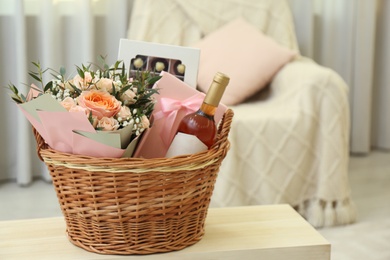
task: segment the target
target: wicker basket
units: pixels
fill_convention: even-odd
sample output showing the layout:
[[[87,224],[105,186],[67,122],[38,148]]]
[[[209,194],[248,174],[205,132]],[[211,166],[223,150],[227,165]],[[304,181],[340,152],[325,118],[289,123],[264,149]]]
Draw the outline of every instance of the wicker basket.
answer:
[[[143,159],[137,158],[98,158],[62,153],[49,148],[39,134],[35,131],[38,155],[46,164],[50,172],[67,228],[66,229],[69,240],[74,244],[88,251],[104,254],[146,254],[179,250],[200,241],[204,234],[204,223],[219,168],[229,148],[228,135],[233,115],[232,110],[228,109],[225,113],[218,130],[217,141],[210,150],[189,156],[183,156],[172,158]]]

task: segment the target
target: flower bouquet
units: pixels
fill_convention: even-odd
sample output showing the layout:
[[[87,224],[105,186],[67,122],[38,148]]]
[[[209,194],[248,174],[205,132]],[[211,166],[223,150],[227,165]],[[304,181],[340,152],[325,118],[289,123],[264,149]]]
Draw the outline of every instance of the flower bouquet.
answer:
[[[76,66],[77,74],[71,78],[66,78],[66,68],[61,68],[59,72],[52,69],[42,69],[40,62],[32,62],[37,71],[30,71],[29,75],[39,83],[32,84],[28,96],[22,95],[12,83],[8,86],[11,91],[11,97],[18,105],[37,131],[51,148],[63,152],[100,157],[130,157],[139,138],[145,130],[150,127],[150,117],[153,111],[155,103],[154,94],[158,93],[157,88],[150,88],[161,78],[153,72],[147,71],[139,71],[134,78],[128,78],[124,63],[120,60],[111,66],[107,65],[104,57],[99,56],[101,66],[92,64]],[[54,78],[45,84],[43,80],[43,75],[49,71]]]

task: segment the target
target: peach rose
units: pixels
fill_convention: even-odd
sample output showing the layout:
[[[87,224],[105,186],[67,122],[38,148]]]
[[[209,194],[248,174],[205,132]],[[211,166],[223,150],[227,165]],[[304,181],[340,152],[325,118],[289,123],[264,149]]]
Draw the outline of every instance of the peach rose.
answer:
[[[71,108],[77,105],[76,104],[76,103],[74,99],[70,97],[67,97],[59,103],[68,111],[70,111]]]
[[[95,116],[99,119],[106,117],[112,117],[116,115],[120,111],[121,107],[121,102],[119,101],[113,96],[106,92],[97,90],[92,90],[88,91],[83,91],[77,99],[79,105],[90,110],[93,116]]]
[[[124,92],[121,96],[121,100],[126,104],[134,104],[135,102],[134,97],[137,95],[130,89],[128,89],[128,90]]]
[[[96,84],[97,89],[106,91],[112,93],[113,87],[113,80],[108,78],[101,78],[96,82],[95,86]]]
[[[103,117],[98,121],[97,128],[98,128],[103,131],[110,131],[117,130],[119,128],[119,124],[117,120],[113,119],[114,118]]]
[[[149,128],[150,124],[150,122],[148,118],[144,115],[141,117],[141,121],[140,123],[142,127],[142,128],[146,129]]]
[[[119,118],[120,116],[123,119],[127,120],[131,118],[132,116],[131,112],[129,108],[130,107],[124,106],[122,106],[120,110],[116,116]]]

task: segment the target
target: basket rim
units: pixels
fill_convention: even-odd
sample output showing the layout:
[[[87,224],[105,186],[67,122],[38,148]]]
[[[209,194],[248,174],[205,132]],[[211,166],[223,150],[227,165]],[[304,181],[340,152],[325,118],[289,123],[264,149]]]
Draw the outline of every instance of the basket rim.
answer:
[[[144,164],[145,160],[152,160],[150,159],[146,159],[139,161],[135,164],[135,160],[121,160],[116,162],[116,166],[110,163],[111,158],[106,161],[105,165],[100,165],[103,163],[99,161],[98,165],[89,163],[89,164],[84,163],[81,161],[78,163],[74,163],[68,162],[64,160],[56,160],[49,156],[49,153],[44,153],[42,157],[45,163],[54,165],[58,166],[62,166],[73,169],[80,170],[84,170],[96,172],[110,172],[114,173],[118,172],[128,172],[141,173],[146,171],[168,172],[188,170],[195,170],[204,168],[209,166],[213,164],[218,161],[219,156],[214,156],[219,154],[212,153],[212,156],[209,156],[207,152],[205,156],[192,156],[183,158],[175,157],[174,159],[170,158],[165,158],[159,162],[155,160],[152,164]],[[131,161],[132,165],[127,166],[126,162],[130,162]],[[182,162],[179,164],[173,162],[175,162]],[[52,150],[47,152],[54,151],[56,154],[56,151]],[[164,163],[168,161],[172,163]],[[86,157],[85,159],[89,161]]]
[[[225,156],[230,147],[228,136],[234,113],[231,109],[227,109],[218,128],[217,137],[217,141],[209,150],[189,155],[182,155],[169,158],[136,158],[132,157],[126,158],[94,157],[61,152],[48,147],[44,142],[43,138],[35,131],[35,135],[37,142],[37,152],[41,159],[46,163],[76,169],[110,172],[125,172],[130,170],[134,172],[144,172],[146,168],[149,171],[156,171],[164,172],[179,171],[187,169],[197,169],[206,167],[214,163],[221,157]]]

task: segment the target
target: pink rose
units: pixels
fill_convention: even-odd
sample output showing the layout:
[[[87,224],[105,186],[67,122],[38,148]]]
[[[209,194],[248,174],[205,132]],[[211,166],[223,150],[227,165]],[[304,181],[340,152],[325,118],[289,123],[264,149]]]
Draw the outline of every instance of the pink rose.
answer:
[[[32,99],[37,97],[41,92],[39,89],[41,89],[34,84],[31,84],[31,87],[29,92],[28,93],[26,98],[28,102],[29,101],[32,100]]]
[[[97,89],[105,91],[112,93],[113,87],[113,80],[108,78],[101,78],[96,82],[95,86],[96,84]]]
[[[107,92],[96,90],[91,90],[89,91],[83,91],[77,99],[79,105],[90,110],[94,116],[100,119],[104,117],[112,117],[116,115],[120,111],[121,107],[121,102]]]
[[[73,85],[79,89],[84,90],[90,89],[89,88],[89,86],[93,83],[91,74],[89,73],[91,72],[84,72],[84,78],[80,78],[82,77],[78,74],[73,78]]]
[[[119,124],[117,120],[113,119],[114,118],[103,117],[98,121],[97,128],[101,129],[103,131],[110,131],[117,130],[119,128]]]
[[[90,110],[79,105],[76,105],[72,107],[67,111],[72,112],[84,112],[86,116],[89,116],[90,112]]]
[[[76,103],[74,99],[70,97],[67,97],[59,103],[68,111],[70,111],[71,108],[77,105],[76,104]]]

